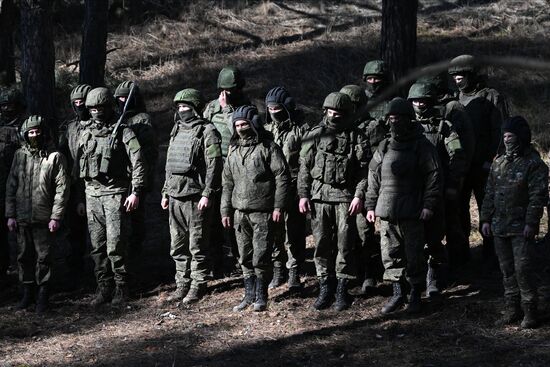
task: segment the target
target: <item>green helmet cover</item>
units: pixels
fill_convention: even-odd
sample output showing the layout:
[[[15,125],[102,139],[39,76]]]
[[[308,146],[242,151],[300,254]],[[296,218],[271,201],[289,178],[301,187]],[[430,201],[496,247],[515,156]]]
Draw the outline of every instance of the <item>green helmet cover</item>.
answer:
[[[177,92],[173,100],[174,104],[180,103],[184,103],[192,105],[195,109],[195,112],[200,113],[204,105],[204,98],[201,92],[195,89],[191,88],[187,88]]]
[[[387,68],[385,62],[382,60],[374,60],[367,62],[364,68],[363,72],[363,76],[365,77],[369,75],[374,75],[384,77],[388,76],[387,75]]]
[[[120,83],[115,90],[114,96],[115,98],[122,97],[126,97],[129,95],[131,87],[135,83],[131,81],[125,81],[121,83]]]
[[[229,66],[222,69],[219,74],[217,84],[218,89],[232,89],[236,88],[239,89],[245,86],[245,80],[238,68]]]
[[[340,92],[333,92],[328,95],[325,99],[323,105],[323,109],[333,109],[344,113],[348,113],[353,111],[353,103],[348,95]]]
[[[353,103],[358,106],[362,106],[366,104],[368,101],[368,97],[367,97],[363,88],[357,85],[347,85],[342,88],[341,88],[340,92],[349,96],[352,102]]]
[[[427,99],[436,98],[437,94],[434,84],[426,83],[421,83],[417,82],[413,84],[409,90],[408,99]]]
[[[476,72],[475,64],[475,60],[474,56],[470,55],[460,55],[451,60],[451,65],[448,70],[449,74],[453,75],[458,74],[465,72]]]
[[[107,105],[112,105],[114,101],[113,96],[107,88],[103,87],[99,87],[93,89],[88,93],[85,104],[87,108],[98,106]]]

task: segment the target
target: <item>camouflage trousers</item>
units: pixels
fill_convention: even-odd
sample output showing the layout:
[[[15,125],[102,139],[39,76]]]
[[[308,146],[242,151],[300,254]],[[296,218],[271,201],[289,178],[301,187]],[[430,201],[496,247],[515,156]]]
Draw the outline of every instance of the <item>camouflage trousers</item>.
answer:
[[[129,213],[130,220],[129,221],[129,225],[130,229],[129,233],[128,252],[131,256],[135,256],[141,253],[143,248],[143,243],[146,237],[147,231],[147,226],[145,223],[146,200],[149,193],[143,191],[140,195],[140,204],[137,209]]]
[[[358,235],[356,250],[357,266],[358,274],[367,279],[381,279],[383,266],[381,261],[380,250],[380,244],[375,235],[375,228],[374,223],[367,222],[365,215],[361,214],[356,216],[356,223]]]
[[[513,236],[511,237],[494,237],[495,249],[503,277],[504,295],[507,300],[515,302],[520,301],[526,304],[532,304],[537,302],[537,291],[536,280],[533,268],[533,260],[531,254],[531,247],[535,245],[521,236]]]
[[[19,276],[19,280],[24,284],[33,284],[42,285],[49,281],[51,274],[51,263],[50,252],[53,241],[53,234],[50,232],[47,224],[28,224],[18,223],[17,233],[18,255],[17,259]]]
[[[381,251],[383,264],[385,269],[384,280],[395,282],[401,281],[405,279],[411,284],[421,284],[425,282],[426,270],[426,263],[424,253],[424,223],[419,220],[408,219],[395,222],[382,220],[380,229],[381,235]]]
[[[169,202],[169,221],[171,240],[171,247],[170,254],[174,260],[176,269],[175,280],[177,287],[188,286],[198,288],[206,285],[209,271],[208,254],[208,231],[210,208],[205,211],[200,211],[197,207],[200,197],[187,198],[185,201],[170,197]]]
[[[435,268],[448,263],[447,249],[442,242],[445,236],[445,216],[443,206],[434,211],[432,218],[424,223],[424,235],[426,243],[425,249],[428,259],[429,265]]]
[[[76,276],[82,273],[84,266],[84,258],[87,248],[87,239],[88,235],[87,230],[87,221],[86,216],[80,216],[77,212],[78,201],[76,195],[78,188],[74,184],[71,188],[70,196],[63,224],[68,232],[67,237],[70,247],[70,253],[67,255],[66,260],[72,274]]]
[[[234,214],[234,225],[239,253],[239,262],[241,266],[244,278],[255,275],[259,278],[268,281],[272,276],[272,267],[271,256],[273,249],[274,226],[271,218],[272,212],[247,212],[236,210]]]
[[[282,267],[286,261],[286,269],[297,268],[302,265],[305,259],[305,236],[306,216],[299,213],[298,206],[298,202],[292,202],[288,209],[284,215],[284,223],[275,224],[274,247],[272,256],[275,267]]]
[[[356,218],[348,213],[350,203],[337,203],[313,202],[312,223],[312,230],[315,243],[314,260],[316,268],[317,277],[321,279],[334,276],[341,279],[356,279],[354,251],[357,235]]]
[[[103,287],[111,287],[113,282],[120,285],[126,285],[128,276],[127,269],[127,243],[126,236],[128,232],[128,223],[129,217],[123,205],[126,197],[124,194],[117,194],[98,196],[87,195],[86,196],[86,203],[88,222],[88,228],[92,245],[91,256],[95,264],[95,273],[98,286]]]
[[[2,213],[0,216],[0,277],[6,274],[10,265],[10,248],[8,236],[7,220]]]

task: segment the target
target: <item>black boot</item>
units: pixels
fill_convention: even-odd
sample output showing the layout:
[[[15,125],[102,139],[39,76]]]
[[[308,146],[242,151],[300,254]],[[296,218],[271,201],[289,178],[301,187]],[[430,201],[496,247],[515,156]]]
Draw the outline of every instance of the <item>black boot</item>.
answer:
[[[182,305],[190,304],[195,303],[199,301],[203,298],[205,294],[207,289],[206,284],[201,284],[203,285],[196,286],[192,286],[186,295],[182,300]]]
[[[32,302],[33,298],[32,294],[33,286],[32,284],[24,284],[23,287],[23,295],[20,301],[17,306],[17,309],[21,309],[20,310],[28,308]]]
[[[520,325],[522,329],[532,329],[537,327],[538,325],[537,308],[536,304],[522,304],[522,309],[524,313],[524,317]]]
[[[96,291],[96,293],[93,299],[91,300],[90,305],[93,307],[97,307],[103,304],[110,302],[113,296],[113,289],[111,286],[107,286],[99,285]]]
[[[49,295],[48,286],[44,284],[39,287],[38,294],[35,311],[38,313],[42,313],[48,310],[49,306]]]
[[[273,277],[270,283],[269,284],[269,288],[271,289],[276,288],[280,286],[284,283],[284,271],[282,266],[275,266],[273,269]]]
[[[122,284],[117,284],[115,290],[111,303],[112,305],[116,306],[125,304],[128,301],[129,297],[129,293],[128,288],[126,285]]]
[[[261,278],[256,278],[256,286],[255,293],[256,295],[253,309],[257,312],[263,311],[267,309],[268,291],[267,282]]]
[[[244,287],[245,293],[243,298],[241,302],[237,306],[233,307],[233,311],[237,312],[245,309],[254,302],[255,298],[255,292],[256,276],[251,276],[244,279]]]
[[[166,298],[165,302],[171,302],[180,301],[186,296],[189,291],[190,287],[190,283],[186,283],[181,285],[177,285],[177,288]]]
[[[413,284],[411,288],[409,296],[409,300],[407,308],[407,312],[412,314],[419,313],[421,310],[421,288],[419,284]]]
[[[426,295],[429,297],[436,297],[440,295],[441,294],[440,290],[438,286],[437,272],[432,265],[428,264],[428,269],[426,279]]]
[[[332,287],[331,282],[329,278],[324,278],[319,280],[319,294],[317,298],[312,307],[317,310],[321,310],[325,309],[329,307],[333,300],[334,293]]]
[[[350,297],[347,290],[348,286],[348,280],[339,278],[337,283],[336,296],[336,300],[333,307],[336,311],[341,311],[346,309],[350,307],[351,303],[349,299]]]
[[[506,300],[504,310],[501,317],[495,321],[495,326],[500,327],[504,326],[509,325],[521,319],[521,313],[520,302],[517,300]]]
[[[298,268],[292,268],[289,270],[288,287],[291,290],[296,290],[301,289],[302,285],[300,281],[300,278]]]
[[[393,288],[393,294],[386,304],[382,307],[381,312],[383,314],[387,314],[391,313],[395,311],[404,305],[406,300],[402,289],[402,285],[398,282],[393,282],[392,286]]]

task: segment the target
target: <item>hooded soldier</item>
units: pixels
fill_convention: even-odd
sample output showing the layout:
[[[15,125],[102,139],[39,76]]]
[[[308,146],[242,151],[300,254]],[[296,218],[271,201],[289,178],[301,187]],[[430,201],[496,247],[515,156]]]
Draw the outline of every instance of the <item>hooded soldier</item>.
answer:
[[[535,235],[539,232],[540,221],[548,201],[548,168],[531,144],[531,132],[527,122],[522,116],[515,116],[505,121],[502,126],[504,152],[493,161],[489,175],[480,218],[482,225],[481,231],[485,237],[494,237],[495,249],[502,273],[505,299],[504,315],[496,321],[496,325],[506,325],[520,320],[523,312],[522,328],[533,328],[537,326],[537,288],[531,249]]]
[[[110,301],[114,305],[119,305],[125,302],[128,298],[127,245],[126,237],[129,219],[127,214],[139,207],[141,194],[145,181],[146,163],[142,157],[140,144],[132,130],[126,126],[117,124],[114,99],[108,88],[99,87],[91,90],[86,97],[86,105],[91,116],[91,121],[79,135],[77,160],[79,176],[85,183],[86,204],[88,224],[92,247],[91,255],[95,263],[95,273],[98,286],[97,292],[90,304],[95,307]]]
[[[393,282],[393,295],[381,310],[382,314],[387,314],[395,311],[406,303],[407,298],[404,292],[405,281],[409,283],[411,289],[409,297],[408,312],[417,313],[421,308],[421,293],[425,279],[424,238],[424,223],[432,217],[440,202],[442,186],[439,161],[436,149],[423,135],[423,130],[415,120],[414,110],[410,102],[401,98],[394,98],[388,105],[387,115],[391,136],[380,144],[369,166],[368,187],[365,205],[367,212],[367,220],[374,223],[376,216],[382,220],[380,226],[382,259],[385,268],[384,279]]]
[[[351,304],[348,293],[348,282],[356,278],[354,251],[357,233],[355,216],[361,212],[365,193],[368,162],[371,156],[370,148],[365,136],[355,125],[353,118],[353,105],[348,95],[338,92],[328,94],[324,101],[323,106],[325,116],[320,124],[312,129],[304,136],[300,158],[300,168],[298,179],[299,210],[303,215],[311,211],[313,235],[315,242],[315,252],[314,257],[320,292],[312,308],[319,310],[327,308],[333,303],[335,294],[334,283],[337,282],[334,309],[340,311],[348,308]]]
[[[289,200],[283,223],[276,228],[276,232],[273,257],[274,261],[273,278],[268,288],[276,288],[284,282],[284,274],[283,270],[285,258],[287,259],[286,266],[289,272],[288,283],[289,288],[295,290],[301,287],[299,271],[305,259],[305,217],[298,212],[298,199],[296,191],[296,184],[299,168],[299,155],[301,147],[303,132],[296,118],[297,114],[296,106],[293,98],[284,87],[275,87],[266,94],[265,102],[267,111],[265,129],[273,134],[274,140],[281,148],[288,164],[291,177],[288,194]]]
[[[25,120],[21,128],[24,144],[16,152],[6,186],[6,211],[7,225],[10,231],[16,231],[19,250],[18,261],[19,278],[23,286],[23,297],[17,307],[23,309],[29,307],[34,297],[33,292],[35,284],[39,287],[36,302],[36,312],[44,312],[48,307],[48,288],[51,272],[51,263],[50,250],[53,243],[53,233],[57,231],[63,218],[69,194],[69,178],[67,174],[65,159],[62,154],[51,149],[52,145],[47,134],[48,130],[44,121],[40,116],[34,115]]]
[[[223,172],[221,211],[222,223],[225,228],[235,227],[241,267],[244,280],[245,294],[240,304],[234,307],[233,311],[242,311],[254,302],[254,311],[263,311],[267,308],[268,284],[272,275],[272,266],[271,257],[273,250],[274,225],[280,225],[284,219],[284,210],[287,204],[290,178],[287,162],[281,149],[272,139],[272,135],[264,130],[256,107],[252,106],[241,106],[235,110],[232,117],[234,134],[233,134]]]
[[[197,90],[189,88],[179,91],[174,98],[175,111],[174,118],[174,127],[171,131],[165,169],[166,177],[162,192],[161,207],[169,210],[169,217],[171,241],[171,254],[176,266],[176,290],[168,297],[166,301],[182,301],[183,305],[199,301],[205,295],[209,270],[208,247],[208,235],[210,228],[213,195],[221,189],[221,175],[223,163],[221,152],[221,137],[214,125],[200,117],[204,101],[202,94]]]

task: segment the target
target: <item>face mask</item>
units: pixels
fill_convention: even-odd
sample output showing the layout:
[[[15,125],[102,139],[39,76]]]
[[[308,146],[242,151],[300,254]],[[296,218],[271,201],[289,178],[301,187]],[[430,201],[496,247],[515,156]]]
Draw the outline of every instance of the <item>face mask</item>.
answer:
[[[249,126],[250,127],[240,128],[241,129],[237,130],[237,133],[241,139],[249,139],[254,136],[254,132],[252,128]]]
[[[390,130],[391,136],[395,138],[399,138],[408,135],[410,131],[410,121],[408,118],[404,117],[399,117],[398,119],[394,119],[389,121],[390,126]]]
[[[189,109],[189,110],[182,111],[178,111],[176,112],[177,120],[184,122],[191,120],[195,117],[195,115],[193,111]]]
[[[345,121],[343,116],[328,116],[327,114],[326,119],[326,125],[329,129],[338,131],[343,129],[343,126]]]
[[[460,82],[456,82],[456,84],[459,90],[463,92],[468,90],[469,87],[471,83],[470,84],[470,79],[471,79],[470,75],[463,75],[463,77],[461,81]]]
[[[43,140],[42,135],[37,135],[39,136],[29,137],[28,136],[29,145],[31,148],[36,149],[40,148],[42,145]]]
[[[288,114],[284,109],[280,110],[280,111],[273,113],[270,112],[271,119],[275,122],[283,122],[287,120],[288,118]]]
[[[517,156],[520,151],[521,146],[520,145],[519,140],[517,136],[513,138],[508,140],[509,141],[504,141],[505,151],[507,157],[512,158],[516,156]]]
[[[427,105],[421,106],[417,106],[413,104],[413,108],[417,116],[422,117],[425,115],[428,110],[429,109]]]
[[[366,84],[366,88],[370,93],[374,95],[380,92],[382,88],[383,84],[382,82],[375,83],[371,83],[367,82]]]
[[[127,102],[123,101],[120,101],[122,100],[117,99],[117,102],[118,108],[121,114],[124,109],[125,103]]]
[[[74,110],[79,120],[84,121],[89,119],[90,117],[90,115],[86,107],[83,104],[79,106],[74,105]]]

